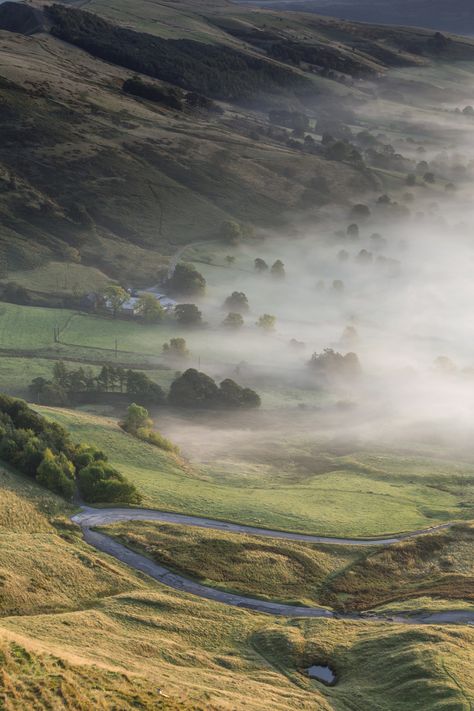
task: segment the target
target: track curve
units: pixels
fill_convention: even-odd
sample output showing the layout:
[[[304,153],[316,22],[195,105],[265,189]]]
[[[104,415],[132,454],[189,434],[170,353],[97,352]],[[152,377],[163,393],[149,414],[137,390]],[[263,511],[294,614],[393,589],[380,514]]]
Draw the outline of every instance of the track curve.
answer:
[[[397,537],[369,540],[333,538],[288,533],[229,523],[204,518],[144,509],[111,508],[107,509],[96,509],[89,507],[82,507],[81,512],[72,516],[72,520],[80,526],[86,542],[98,550],[108,554],[132,568],[148,575],[166,586],[210,600],[231,606],[279,616],[314,618],[353,619],[364,619],[386,623],[395,622],[409,624],[474,624],[474,613],[467,610],[452,610],[429,614],[411,614],[391,617],[379,615],[339,614],[325,608],[291,605],[252,598],[206,586],[175,573],[123,545],[106,535],[93,529],[94,527],[119,521],[136,520],[151,520],[190,525],[201,527],[283,539],[344,545],[387,545],[448,527],[453,524],[444,524],[435,528],[420,530]]]

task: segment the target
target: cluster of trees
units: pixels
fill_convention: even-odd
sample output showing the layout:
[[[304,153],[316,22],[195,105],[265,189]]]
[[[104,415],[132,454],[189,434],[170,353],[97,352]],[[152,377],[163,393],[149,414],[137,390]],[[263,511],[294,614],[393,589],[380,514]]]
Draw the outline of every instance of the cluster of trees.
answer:
[[[254,267],[257,272],[262,273],[266,272],[270,269],[270,273],[274,276],[279,277],[285,277],[285,267],[283,262],[279,259],[276,260],[270,268],[269,266],[265,260],[261,258],[256,258],[254,261]]]
[[[172,275],[166,282],[166,289],[170,294],[182,296],[187,296],[202,295],[206,287],[206,282],[203,276],[190,264],[178,263],[175,268]]]
[[[252,236],[253,232],[252,228],[248,225],[232,220],[225,220],[221,225],[219,230],[220,238],[227,243],[233,246],[239,245],[243,240]]]
[[[219,385],[209,376],[192,368],[187,370],[172,382],[167,401],[174,407],[217,409],[221,408],[232,409],[254,408],[259,407],[261,403],[259,395],[253,390],[239,385],[231,379],[225,379]]]
[[[153,429],[153,421],[150,417],[147,409],[133,402],[128,408],[124,421],[120,423],[122,429],[137,438],[148,443],[170,452],[178,453],[178,448],[168,439]]]
[[[361,370],[358,357],[355,353],[351,352],[344,355],[330,348],[326,348],[323,352],[313,354],[308,364],[311,369],[318,374],[327,377],[337,377],[352,378],[360,374]]]
[[[52,23],[51,33],[63,40],[80,47],[97,57],[149,76],[157,78],[187,90],[222,100],[244,100],[267,93],[273,93],[311,91],[312,85],[306,78],[300,77],[290,70],[266,59],[245,54],[223,44],[207,44],[185,39],[167,39],[117,26],[89,12],[54,4],[45,10]]]
[[[0,395],[0,458],[50,490],[62,496],[68,500],[72,500],[77,486],[78,491],[87,502],[103,502],[140,503],[140,496],[135,487],[118,471],[109,464],[106,456],[103,452],[84,444],[77,445],[72,442],[67,431],[56,423],[50,422],[32,410],[24,401]]]
[[[99,373],[95,375],[91,368],[68,369],[63,361],[58,361],[53,368],[53,377],[50,381],[42,377],[34,378],[29,387],[29,393],[33,400],[48,405],[61,405],[66,404],[71,394],[81,392],[119,392],[139,396],[142,401],[155,404],[163,404],[165,400],[165,394],[162,388],[144,373],[107,364],[103,365]]]

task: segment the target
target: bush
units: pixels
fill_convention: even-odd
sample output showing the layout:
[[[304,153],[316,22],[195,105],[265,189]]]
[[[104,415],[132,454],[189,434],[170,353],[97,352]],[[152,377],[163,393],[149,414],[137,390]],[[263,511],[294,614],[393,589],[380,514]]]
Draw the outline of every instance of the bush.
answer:
[[[72,442],[67,431],[58,424],[49,422],[44,418],[36,413],[24,402],[4,395],[0,395],[0,458],[10,463],[25,475],[35,479],[42,485],[69,500],[73,498],[76,481],[79,483],[81,472],[96,467],[102,470],[100,481],[96,478],[95,488],[87,485],[87,475],[83,476],[83,483],[79,488],[86,501],[117,501],[134,503],[139,500],[138,492],[122,475],[107,464],[107,456],[102,452],[84,444],[77,445]],[[91,491],[94,498],[88,498]]]
[[[137,504],[141,502],[141,497],[133,484],[127,481],[123,475],[105,462],[98,461],[90,464],[80,469],[77,475],[78,486],[80,492],[86,501],[93,503],[103,502],[114,503],[122,503]]]

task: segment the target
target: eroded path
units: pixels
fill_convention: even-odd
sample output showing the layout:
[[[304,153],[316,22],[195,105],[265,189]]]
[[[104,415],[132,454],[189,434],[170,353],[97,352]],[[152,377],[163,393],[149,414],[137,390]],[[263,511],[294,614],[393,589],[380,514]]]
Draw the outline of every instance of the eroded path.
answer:
[[[72,520],[81,526],[86,542],[97,549],[112,556],[129,566],[155,579],[169,587],[225,604],[270,614],[292,617],[320,617],[340,619],[361,619],[360,615],[340,615],[322,607],[306,607],[266,601],[226,592],[203,585],[173,572],[150,559],[130,549],[106,535],[92,528],[119,521],[142,520],[150,521],[154,520],[164,522],[189,525],[212,529],[291,540],[342,545],[388,545],[448,527],[452,524],[445,524],[432,528],[415,531],[401,536],[368,540],[324,537],[282,532],[179,514],[143,509],[110,508],[106,509],[98,509],[83,507],[80,513],[73,516]],[[391,617],[372,615],[368,618],[374,621],[425,624],[448,624],[457,623],[474,624],[474,612],[466,610],[451,610],[430,614],[419,614]]]

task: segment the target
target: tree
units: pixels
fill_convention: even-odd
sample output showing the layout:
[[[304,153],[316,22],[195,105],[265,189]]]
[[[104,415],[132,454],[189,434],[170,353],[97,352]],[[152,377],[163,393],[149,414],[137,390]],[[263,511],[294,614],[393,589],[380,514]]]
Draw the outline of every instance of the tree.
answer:
[[[408,174],[405,181],[407,186],[415,186],[416,184],[416,175],[413,173],[409,173],[411,174]]]
[[[239,313],[243,313],[249,311],[249,306],[247,296],[244,294],[246,293],[234,291],[231,295],[227,297],[224,303],[224,307],[234,312]]]
[[[423,177],[424,181],[429,184],[434,184],[435,182],[435,176],[433,172],[428,171],[428,172],[425,173]]]
[[[259,318],[256,325],[263,330],[269,332],[275,330],[276,317],[272,315],[266,314],[262,314]]]
[[[369,218],[371,213],[369,207],[364,204],[357,204],[352,207],[351,214],[354,218],[359,219],[365,219]]]
[[[96,502],[123,503],[135,504],[140,503],[141,497],[134,485],[126,480],[123,475],[108,464],[102,461],[95,461],[80,469],[77,476],[78,486],[81,493],[85,500],[92,503]]]
[[[261,273],[268,270],[268,264],[261,258],[256,258],[254,261],[254,267],[257,272]]]
[[[136,434],[139,428],[151,427],[152,423],[147,409],[135,403],[133,403],[128,406],[126,418],[122,424],[122,428],[132,434]]]
[[[167,282],[167,289],[171,294],[184,295],[200,295],[204,293],[206,286],[206,282],[204,278],[192,265],[181,263],[177,264],[171,277]]]
[[[225,258],[226,262],[229,266],[235,262],[235,256],[231,255],[227,255]]]
[[[348,225],[347,232],[347,236],[351,238],[352,239],[358,239],[359,237],[359,226],[355,223]]]
[[[322,353],[314,353],[311,358],[308,364],[313,371],[327,377],[340,376],[352,378],[360,374],[360,366],[358,358],[356,354],[351,352],[343,355],[330,348],[326,348]]]
[[[279,259],[277,259],[273,264],[271,268],[271,274],[276,277],[281,278],[285,277],[285,268],[283,262]]]
[[[218,386],[214,380],[205,374],[194,369],[189,369],[173,381],[170,389],[169,398],[169,403],[177,407],[196,408],[228,408],[233,409],[258,407],[260,403],[260,398],[257,393],[249,388],[244,388],[231,379],[226,379]]]
[[[202,323],[202,313],[195,304],[177,304],[174,310],[178,323],[188,326],[191,325],[197,325]]]
[[[64,361],[59,361],[54,363],[53,370],[53,382],[59,385],[64,388],[67,388],[69,379],[69,374],[66,367]]]
[[[222,325],[227,328],[236,329],[240,329],[244,324],[243,316],[239,313],[233,312],[229,312],[224,320],[223,319]]]
[[[172,382],[169,393],[168,400],[171,405],[179,407],[192,407],[194,408],[216,406],[219,401],[219,388],[213,379],[203,373],[191,368],[187,370]]]
[[[244,235],[244,230],[241,224],[234,220],[227,220],[222,223],[220,231],[221,237],[226,243],[233,245],[238,245],[242,239]]]
[[[156,323],[161,322],[164,316],[165,312],[162,306],[152,293],[145,293],[140,296],[139,302],[139,308],[144,321],[148,323]]]
[[[129,294],[121,287],[117,285],[108,285],[103,289],[102,293],[107,305],[112,311],[114,318],[118,315],[117,314],[122,306],[129,297]]]
[[[187,358],[190,354],[186,342],[184,338],[179,337],[177,338],[171,338],[169,343],[163,343],[163,350],[164,354],[181,358]]]
[[[229,378],[221,382],[219,387],[222,405],[228,408],[248,408],[259,407],[261,402],[259,395],[254,391],[249,388],[244,388],[231,379]]]

